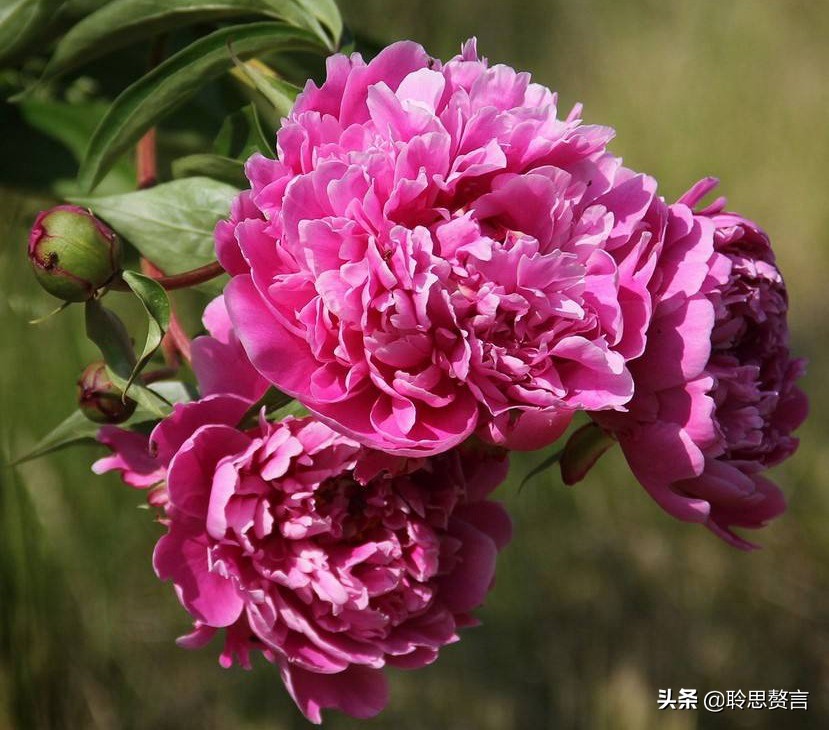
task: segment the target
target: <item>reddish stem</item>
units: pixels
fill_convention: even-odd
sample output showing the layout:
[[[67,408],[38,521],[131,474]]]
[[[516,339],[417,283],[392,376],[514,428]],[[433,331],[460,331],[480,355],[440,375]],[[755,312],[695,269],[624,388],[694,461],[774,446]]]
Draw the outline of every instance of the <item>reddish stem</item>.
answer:
[[[154,127],[147,131],[139,141],[136,148],[136,169],[137,185],[138,189],[144,189],[155,186],[157,179],[156,134]]]
[[[191,341],[182,327],[175,313],[171,311],[171,316],[167,333],[172,341],[175,347],[188,364],[192,362],[191,349]]]
[[[150,372],[144,373],[140,376],[142,384],[147,385],[157,382],[173,378],[178,373],[176,369],[169,367],[164,367]]]
[[[214,262],[195,269],[175,275],[165,276],[161,275],[157,276],[151,275],[165,290],[173,290],[190,287],[203,283],[223,274],[225,271],[219,262]]]

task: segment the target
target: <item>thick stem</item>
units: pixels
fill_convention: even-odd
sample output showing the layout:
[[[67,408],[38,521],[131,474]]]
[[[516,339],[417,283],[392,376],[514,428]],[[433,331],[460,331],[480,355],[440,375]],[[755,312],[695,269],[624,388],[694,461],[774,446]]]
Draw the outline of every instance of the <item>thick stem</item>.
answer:
[[[164,367],[151,372],[143,373],[140,377],[141,382],[145,385],[149,385],[153,383],[174,378],[178,370],[170,367]]]
[[[192,362],[191,349],[191,341],[182,327],[174,311],[171,315],[167,334],[170,338],[178,351],[188,364]]]
[[[165,290],[175,290],[194,286],[210,280],[225,273],[223,267],[217,262],[211,262],[211,263],[189,271],[178,274],[167,276],[152,276]]]

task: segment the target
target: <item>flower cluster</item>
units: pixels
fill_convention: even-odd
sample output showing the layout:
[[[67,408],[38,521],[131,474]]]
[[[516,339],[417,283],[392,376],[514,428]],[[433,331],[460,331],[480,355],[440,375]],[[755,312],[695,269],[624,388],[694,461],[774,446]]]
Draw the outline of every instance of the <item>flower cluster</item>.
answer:
[[[98,438],[114,452],[94,465],[95,472],[118,470],[127,484],[147,490],[167,529],[154,551],[155,572],[172,583],[195,628],[180,644],[198,648],[223,629],[222,666],[249,665],[252,652],[277,665],[286,687],[306,717],[318,723],[325,707],[368,718],[387,702],[383,667],[424,667],[468,625],[493,583],[496,554],[510,541],[510,518],[488,495],[506,476],[508,450],[536,450],[561,437],[576,412],[586,412],[603,435],[618,441],[634,474],[660,506],[679,519],[702,523],[736,547],[752,547],[733,528],[758,528],[785,509],[783,494],[763,473],[793,453],[808,403],[796,384],[805,364],[789,354],[787,295],[766,234],[752,221],[725,211],[724,200],[696,209],[715,181],[706,178],[672,205],[659,196],[654,178],[629,170],[607,148],[612,129],[582,124],[580,106],[559,118],[556,95],[506,66],[487,64],[471,41],[445,65],[411,42],[394,44],[367,63],[358,55],[331,57],[323,85],[308,83],[277,135],[276,160],[255,154],[246,164],[250,184],[216,228],[216,251],[231,281],[203,315],[208,334],[191,343],[200,399],[178,405],[149,434],[106,424]],[[299,416],[268,411],[264,395],[274,387],[306,409]]]

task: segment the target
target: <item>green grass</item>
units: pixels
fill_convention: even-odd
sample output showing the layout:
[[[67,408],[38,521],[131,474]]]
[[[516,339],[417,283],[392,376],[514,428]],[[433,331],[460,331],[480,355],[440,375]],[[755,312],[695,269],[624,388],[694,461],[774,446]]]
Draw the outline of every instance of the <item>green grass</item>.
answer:
[[[790,498],[790,512],[756,537],[765,547],[753,555],[736,552],[701,529],[676,522],[661,512],[632,480],[618,452],[609,454],[581,485],[566,489],[553,474],[539,477],[518,493],[517,483],[541,455],[515,458],[512,481],[501,489],[516,521],[516,539],[501,558],[497,585],[480,614],[484,624],[444,651],[437,665],[415,673],[393,672],[391,707],[368,727],[411,730],[458,729],[823,728],[829,723],[829,530],[829,454],[824,445],[829,397],[823,374],[829,364],[826,283],[829,265],[828,107],[829,5],[819,2],[732,0],[538,1],[444,0],[401,5],[373,0],[346,0],[342,5],[351,24],[378,39],[415,38],[437,56],[452,56],[466,36],[477,34],[483,55],[532,71],[537,79],[561,91],[562,108],[583,100],[587,121],[611,124],[619,131],[612,148],[631,165],[654,174],[671,200],[701,175],[718,174],[733,207],[757,219],[770,231],[791,291],[794,348],[812,361],[804,384],[812,399],[813,415],[801,431],[802,449],[776,476]],[[173,645],[189,624],[170,587],[156,581],[149,562],[160,528],[140,506],[143,496],[113,478],[92,476],[88,465],[99,452],[93,447],[63,452],[17,469],[0,469],[0,728],[230,728],[242,730],[308,727],[287,699],[275,669],[262,662],[252,673],[218,668],[216,646],[192,654]],[[74,406],[74,378],[95,351],[82,337],[82,313],[75,307],[35,328],[25,322],[54,306],[25,268],[25,230],[42,201],[5,189],[0,200],[0,443],[3,458],[28,446]],[[809,712],[656,712],[657,689],[662,687],[709,689],[809,689]],[[356,728],[364,723],[330,714],[331,728]]]

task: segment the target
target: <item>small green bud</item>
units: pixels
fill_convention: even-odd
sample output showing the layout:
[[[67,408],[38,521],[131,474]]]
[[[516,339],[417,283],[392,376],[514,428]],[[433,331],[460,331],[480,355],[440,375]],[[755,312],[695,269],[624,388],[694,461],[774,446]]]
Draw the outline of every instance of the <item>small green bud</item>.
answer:
[[[28,254],[36,277],[43,288],[55,297],[70,302],[81,302],[91,299],[99,289],[108,283],[120,270],[121,251],[117,235],[88,211],[74,205],[62,205],[39,213],[30,232]]]
[[[84,370],[78,381],[78,401],[80,409],[89,420],[98,423],[115,424],[124,422],[135,412],[136,402],[129,398],[122,402],[122,391],[112,383],[108,376],[104,362],[99,361],[91,364]]]

